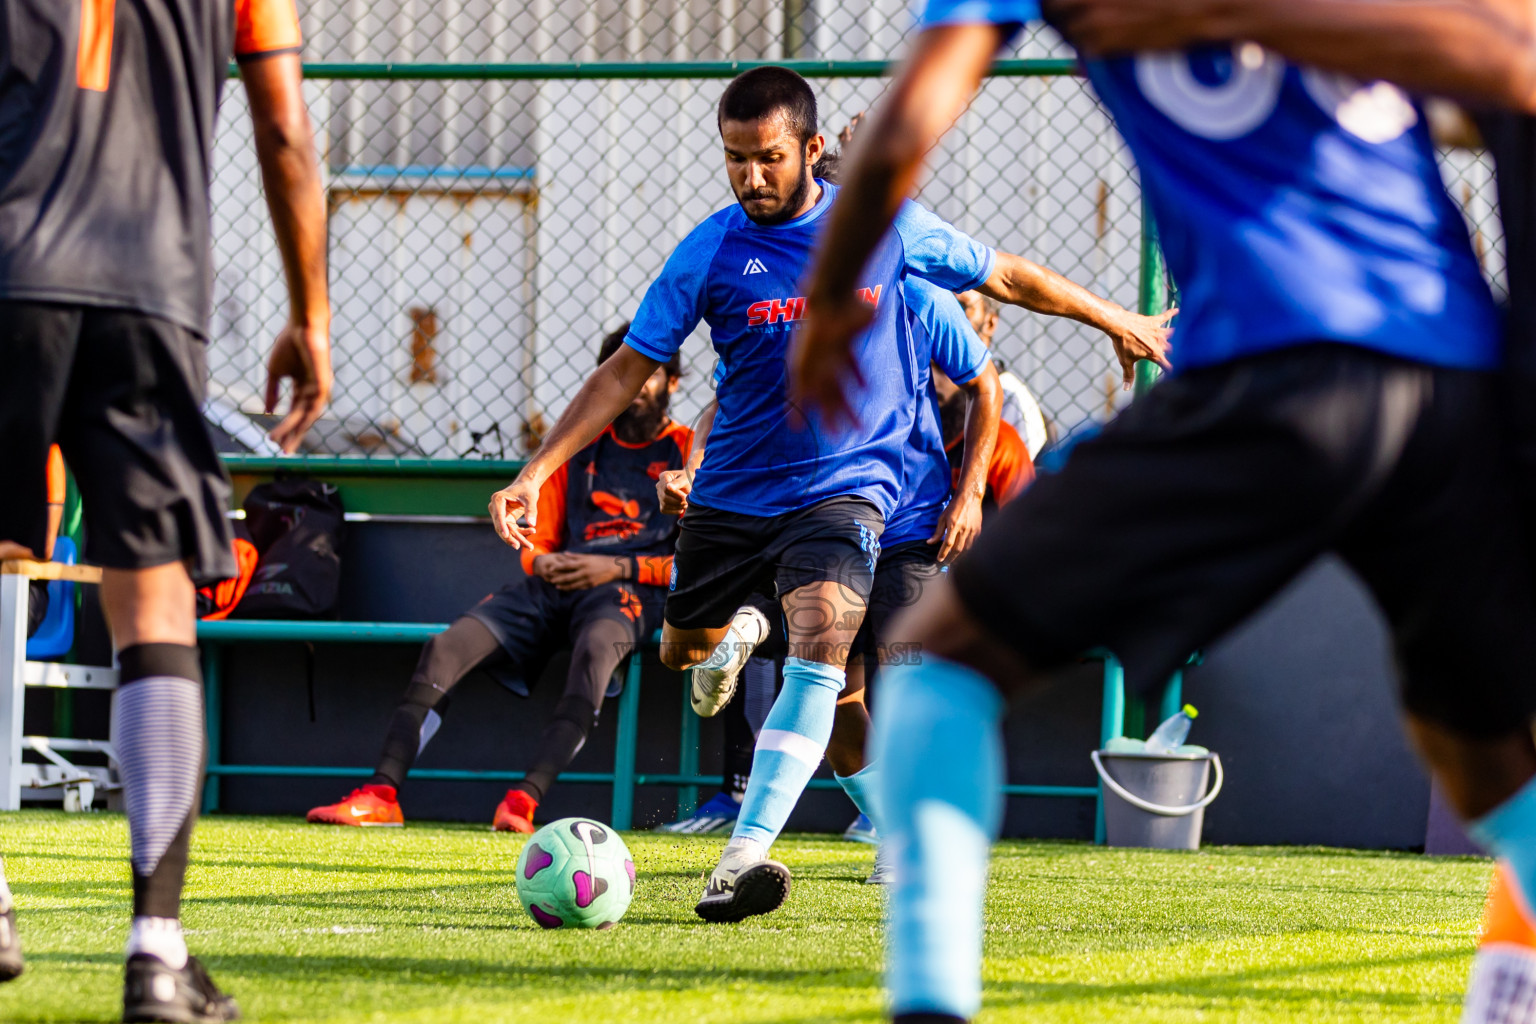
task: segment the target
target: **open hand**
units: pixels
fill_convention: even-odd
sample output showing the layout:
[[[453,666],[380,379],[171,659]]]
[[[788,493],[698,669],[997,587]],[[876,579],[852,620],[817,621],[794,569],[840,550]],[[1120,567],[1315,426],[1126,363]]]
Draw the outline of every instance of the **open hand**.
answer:
[[[951,500],[940,517],[934,533],[928,540],[929,544],[941,544],[936,556],[939,564],[948,565],[971,547],[982,527],[981,498],[973,494],[960,495],[956,494]]]
[[[537,504],[540,485],[520,474],[511,484],[493,494],[488,507],[494,530],[503,541],[515,549],[532,546],[532,535],[537,523]],[[526,520],[526,525],[518,525],[519,516]]]
[[[1134,382],[1136,361],[1143,359],[1151,360],[1166,371],[1171,370],[1169,359],[1171,329],[1165,325],[1178,313],[1177,307],[1153,316],[1147,316],[1127,311],[1108,331],[1123,372],[1124,387],[1129,390]]]
[[[332,384],[329,332],[328,326],[302,326],[291,323],[279,333],[269,356],[264,409],[269,416],[276,410],[283,378],[293,382],[289,413],[270,431],[269,436],[287,455],[296,452],[307,431],[321,416],[329,400]]]

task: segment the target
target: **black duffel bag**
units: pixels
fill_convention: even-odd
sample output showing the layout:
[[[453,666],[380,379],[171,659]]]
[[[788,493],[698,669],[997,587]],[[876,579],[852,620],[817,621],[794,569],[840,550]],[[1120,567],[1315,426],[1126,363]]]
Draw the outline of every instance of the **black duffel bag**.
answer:
[[[339,550],[345,523],[343,503],[335,485],[305,478],[283,477],[253,488],[244,502],[245,526],[260,556],[252,579],[232,618],[284,619],[321,618],[332,614],[337,604],[340,578]]]

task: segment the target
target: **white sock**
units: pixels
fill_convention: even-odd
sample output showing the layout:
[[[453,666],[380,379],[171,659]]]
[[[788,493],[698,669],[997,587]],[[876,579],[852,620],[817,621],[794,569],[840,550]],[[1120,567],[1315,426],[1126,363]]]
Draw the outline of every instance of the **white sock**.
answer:
[[[12,895],[5,878],[3,868],[3,862],[0,862],[0,913],[6,912],[12,905]]]
[[[753,861],[767,859],[767,847],[757,840],[748,838],[733,838],[727,845],[723,857],[735,854]]]
[[[127,958],[139,954],[152,955],[174,969],[179,970],[186,966],[188,954],[181,925],[175,918],[133,917],[131,931],[126,951]]]

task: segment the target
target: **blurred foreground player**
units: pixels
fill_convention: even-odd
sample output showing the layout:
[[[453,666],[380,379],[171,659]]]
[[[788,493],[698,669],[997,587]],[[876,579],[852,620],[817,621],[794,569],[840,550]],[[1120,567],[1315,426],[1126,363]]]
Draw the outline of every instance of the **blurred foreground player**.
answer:
[[[626,408],[603,433],[545,481],[538,497],[538,529],[520,557],[526,575],[479,603],[424,646],[417,668],[389,726],[373,778],[338,803],[311,809],[306,820],[315,823],[362,826],[398,826],[404,822],[397,794],[412,765],[439,726],[453,688],[475,669],[485,669],[513,691],[525,695],[551,655],[568,644],[573,651],[564,691],[540,737],[537,754],[525,778],[509,789],[493,815],[494,830],[532,833],[534,812],[552,784],[580,751],[595,724],[611,676],[625,657],[659,627],[664,588],[670,577],[677,522],[657,510],[656,477],[687,462],[693,431],[668,417],[669,402],[682,374],[676,358],[657,368]],[[620,347],[630,327],[627,323],[602,340],[598,361],[602,364]]]
[[[890,667],[875,748],[899,751],[878,796],[900,851],[888,929],[888,980],[898,1021],[961,1021],[977,1012],[987,848],[999,823],[1004,695],[1030,690],[1081,649],[1103,645],[1121,656],[1133,685],[1145,686],[1252,612],[1320,554],[1337,551],[1367,583],[1393,628],[1407,713],[1432,769],[1468,819],[1521,799],[1518,780],[1497,764],[1510,727],[1530,720],[1536,701],[1528,667],[1536,649],[1536,620],[1497,413],[1500,324],[1456,208],[1445,193],[1420,111],[1401,92],[1299,69],[1251,43],[1087,62],[1089,76],[1127,138],[1184,300],[1177,372],[1075,451],[1064,472],[1041,480],[997,518],[968,556],[894,624],[886,640],[920,647],[921,663]],[[909,63],[854,148],[846,193],[819,256],[793,372],[804,398],[839,409],[848,337],[861,312],[848,293],[929,149],[972,95],[995,55],[1038,10],[1032,0],[933,1]]]
[[[1485,146],[1494,160],[1504,238],[1509,300],[1504,374],[1505,413],[1529,555],[1536,553],[1536,410],[1530,399],[1536,387],[1536,50],[1536,6],[1526,0],[1479,0],[1433,4],[1252,0],[1068,0],[1053,9],[1082,50],[1101,56],[1139,47],[1182,48],[1229,38],[1250,39],[1291,59],[1364,80],[1386,79],[1420,94],[1452,97],[1475,110],[1475,125],[1458,109],[1432,108],[1442,144]],[[1528,1024],[1536,1019],[1536,924],[1527,895],[1536,891],[1536,752],[1529,721],[1515,718],[1491,725],[1477,768],[1485,793],[1518,792],[1495,807],[1484,793],[1463,793],[1457,805],[1478,816],[1468,827],[1485,847],[1503,855],[1489,895],[1485,924],[1464,1004],[1463,1024]],[[1415,739],[1426,748],[1448,746],[1429,723],[1414,723]]]
[[[205,732],[194,616],[194,589],[234,574],[226,512],[229,484],[202,421],[211,274],[208,181],[214,119],[231,55],[239,60],[255,128],[254,138],[291,300],[290,317],[269,358],[268,412],[276,403],[281,378],[293,379],[292,407],[271,435],[291,452],[325,406],[330,387],[324,203],[310,124],[302,98],[298,19],[291,0],[159,0],[152,3],[8,3],[0,43],[0,122],[9,126],[0,179],[0,476],[13,489],[0,507],[0,557],[27,557],[45,550],[45,464],[50,443],[57,440],[81,491],[88,538],[86,556],[106,569],[100,593],[120,669],[113,735],[130,829],[134,916],[126,953],[124,1021],[220,1021],[238,1013],[187,951],[179,921],[180,899],[203,770]],[[0,940],[16,935],[7,918]]]

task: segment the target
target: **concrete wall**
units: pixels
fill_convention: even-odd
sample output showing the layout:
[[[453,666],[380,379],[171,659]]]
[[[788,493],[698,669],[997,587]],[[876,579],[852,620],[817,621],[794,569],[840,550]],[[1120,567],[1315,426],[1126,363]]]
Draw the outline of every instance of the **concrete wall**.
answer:
[[[1206,840],[1217,843],[1270,843],[1409,848],[1423,844],[1429,791],[1397,724],[1385,634],[1378,616],[1351,575],[1327,561],[1309,572],[1252,621],[1210,649],[1205,664],[1189,672],[1185,694],[1202,711],[1192,739],[1220,752],[1228,770],[1227,790],[1207,813]],[[302,646],[243,647],[226,662],[225,759],[230,762],[307,763],[371,766],[390,712],[413,667],[417,650],[384,646],[318,646],[311,678]],[[346,539],[342,618],[448,620],[518,571],[515,557],[483,527],[358,524]],[[533,698],[521,701],[485,678],[472,678],[456,690],[444,726],[421,762],[423,767],[522,769],[557,696],[564,658],[553,663]],[[1098,734],[1099,678],[1095,665],[1070,670],[1039,700],[1016,707],[1007,725],[1011,781],[1086,785],[1093,779],[1087,756]],[[647,661],[640,740],[641,771],[675,770],[682,698],[679,677]],[[341,796],[353,783],[334,780],[224,780],[224,806],[228,811],[295,814]],[[503,788],[497,784],[408,782],[402,795],[408,817],[488,821]],[[1008,835],[1083,838],[1092,835],[1091,801],[1013,799],[1005,822]],[[793,829],[841,830],[853,813],[845,798],[836,792],[807,794],[791,822]],[[607,816],[608,787],[560,785],[545,802],[548,815]],[[602,722],[572,770],[605,772],[612,764],[614,728],[610,717]],[[669,821],[676,806],[674,789],[642,789],[636,807],[637,826]],[[719,770],[719,725],[704,722],[703,770]]]

